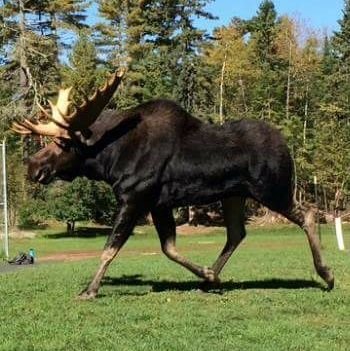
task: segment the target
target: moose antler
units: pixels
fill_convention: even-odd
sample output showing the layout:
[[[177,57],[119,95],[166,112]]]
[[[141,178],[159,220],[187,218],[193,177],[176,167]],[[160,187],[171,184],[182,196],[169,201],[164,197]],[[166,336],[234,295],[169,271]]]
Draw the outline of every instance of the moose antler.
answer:
[[[67,116],[62,116],[65,120],[73,130],[83,130],[89,127],[97,118],[108,103],[119,85],[124,74],[126,70],[121,70],[114,73],[110,79],[105,84],[101,89],[96,90],[92,97],[85,99],[81,105],[77,107],[73,113]]]
[[[72,102],[68,100],[72,88],[64,89],[60,89],[56,105],[50,101],[51,115],[38,103],[40,109],[50,121],[49,123],[39,123],[35,124],[27,119],[23,121],[13,123],[12,129],[16,132],[23,135],[28,135],[33,133],[53,137],[70,138],[70,133],[85,130],[92,124],[93,124],[109,101],[118,87],[125,72],[123,69],[114,73],[101,89],[97,89],[93,95],[89,98],[84,100],[82,104],[76,107],[72,113],[68,115],[69,109]]]
[[[33,133],[35,134],[52,137],[65,138],[70,138],[69,134],[67,129],[61,128],[54,122],[50,122],[45,124],[43,123],[36,123],[38,124],[33,123],[27,119],[23,121],[19,122],[14,122],[12,126],[12,130],[22,135],[29,135]]]

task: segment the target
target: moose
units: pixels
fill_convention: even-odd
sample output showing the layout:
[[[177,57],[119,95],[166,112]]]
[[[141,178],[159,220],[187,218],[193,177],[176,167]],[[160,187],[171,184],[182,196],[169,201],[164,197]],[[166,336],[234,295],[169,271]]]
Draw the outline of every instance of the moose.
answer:
[[[326,283],[329,291],[335,286],[332,270],[325,264],[321,254],[320,244],[315,228],[314,209],[310,206],[298,205],[294,200],[294,172],[293,161],[283,136],[278,130],[262,121],[245,119],[230,121],[222,125],[207,124],[189,114],[175,102],[162,99],[147,102],[125,111],[104,110],[120,84],[124,72],[120,70],[115,72],[102,88],[98,89],[79,106],[73,106],[69,98],[71,89],[60,89],[56,103],[49,101],[51,112],[38,105],[49,121],[43,122],[26,119],[13,124],[13,130],[23,135],[35,134],[53,138],[51,142],[28,160],[28,177],[31,181],[47,184],[57,178],[69,181],[81,176],[96,180],[102,180],[110,184],[120,206],[113,227],[102,252],[100,265],[90,284],[79,295],[83,300],[96,297],[106,270],[130,236],[140,216],[150,212],[159,237],[162,251],[168,258],[186,268],[209,284],[219,282],[219,275],[228,260],[245,236],[245,202],[248,197],[281,214],[304,230],[310,246],[316,271]],[[218,257],[211,267],[204,267],[192,262],[178,253],[175,243],[176,227],[173,212],[174,207],[205,204],[221,200],[227,235],[226,243]]]

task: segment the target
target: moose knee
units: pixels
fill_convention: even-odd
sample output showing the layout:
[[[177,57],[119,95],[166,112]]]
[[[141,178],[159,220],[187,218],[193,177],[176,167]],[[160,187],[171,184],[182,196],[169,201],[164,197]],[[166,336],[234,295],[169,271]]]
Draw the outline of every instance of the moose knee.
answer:
[[[162,247],[162,251],[168,258],[173,259],[177,256],[177,252],[173,244],[164,244],[160,247]]]
[[[104,250],[101,256],[101,261],[103,262],[107,262],[112,261],[115,256],[116,252],[117,251],[113,248],[109,248]]]

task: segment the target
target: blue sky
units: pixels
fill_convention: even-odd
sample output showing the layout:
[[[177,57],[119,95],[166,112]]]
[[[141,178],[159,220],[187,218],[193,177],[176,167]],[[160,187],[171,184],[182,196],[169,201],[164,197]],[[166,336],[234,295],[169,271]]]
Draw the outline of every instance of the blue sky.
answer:
[[[275,0],[274,2],[278,15],[286,14],[291,15],[297,14],[301,18],[308,24],[316,29],[327,30],[328,33],[339,28],[337,22],[342,16],[342,10],[344,6],[344,0]],[[262,0],[214,0],[207,6],[207,10],[213,14],[219,17],[219,20],[213,21],[205,21],[201,20],[197,21],[200,28],[206,29],[210,32],[215,27],[222,25],[227,25],[232,17],[236,16],[246,19],[250,18],[255,15],[258,8]]]
[[[312,27],[316,29],[325,30],[331,32],[339,28],[337,22],[342,16],[342,10],[344,7],[344,0],[274,0],[274,2],[278,15],[296,15]],[[197,20],[197,25],[203,29],[207,29],[210,33],[215,27],[229,24],[230,20],[236,16],[244,19],[248,19],[255,15],[259,6],[263,0],[214,0],[205,8],[220,19],[211,21],[203,20]],[[96,3],[87,11],[88,17],[87,22],[91,24],[96,22],[97,10]]]
[[[303,21],[308,26],[321,32],[330,34],[339,28],[338,20],[342,18],[342,11],[344,7],[344,0],[273,0],[278,16],[285,15],[295,16]],[[218,17],[218,20],[211,20],[195,19],[195,23],[199,28],[204,29],[211,33],[214,28],[223,25],[228,25],[233,17],[239,17],[244,19],[248,19],[254,16],[263,0],[212,0],[206,7],[207,11]],[[94,3],[87,11],[87,23],[91,25],[97,23],[98,11],[96,3]],[[71,34],[72,38],[75,36]]]

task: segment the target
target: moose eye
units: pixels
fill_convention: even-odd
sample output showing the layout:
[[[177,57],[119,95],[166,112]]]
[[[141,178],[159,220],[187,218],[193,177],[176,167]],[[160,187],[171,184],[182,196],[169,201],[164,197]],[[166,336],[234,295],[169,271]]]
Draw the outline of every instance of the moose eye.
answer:
[[[69,151],[71,149],[72,145],[72,144],[71,140],[62,138],[55,138],[54,140],[55,144],[65,151]]]

